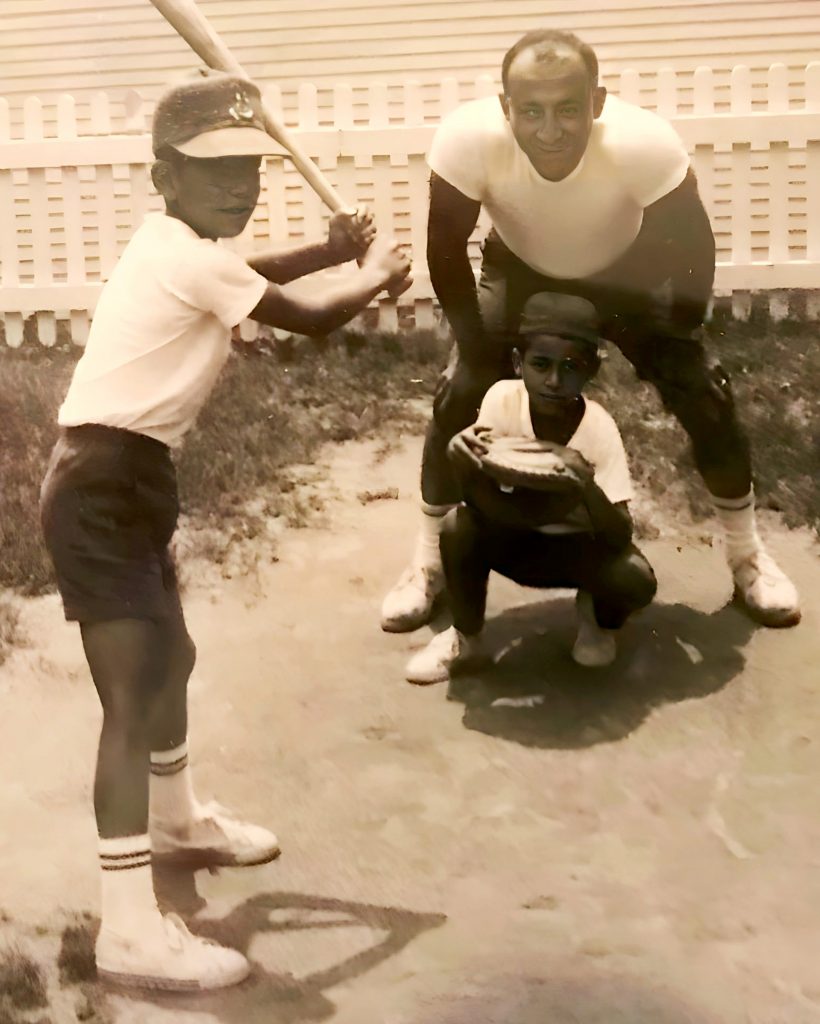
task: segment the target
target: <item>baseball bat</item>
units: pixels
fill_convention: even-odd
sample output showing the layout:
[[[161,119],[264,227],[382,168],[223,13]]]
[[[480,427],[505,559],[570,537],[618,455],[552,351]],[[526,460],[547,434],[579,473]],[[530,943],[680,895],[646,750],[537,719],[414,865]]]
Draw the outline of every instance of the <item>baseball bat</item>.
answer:
[[[210,68],[245,78],[249,77],[224,42],[215,31],[200,10],[194,0],[151,0],[152,4],[194,51]],[[262,106],[266,129],[273,139],[286,149],[300,174],[331,212],[354,209],[346,203],[326,177],[269,107],[263,100]],[[390,294],[395,297],[412,285],[412,278],[408,276],[397,290],[391,290]]]

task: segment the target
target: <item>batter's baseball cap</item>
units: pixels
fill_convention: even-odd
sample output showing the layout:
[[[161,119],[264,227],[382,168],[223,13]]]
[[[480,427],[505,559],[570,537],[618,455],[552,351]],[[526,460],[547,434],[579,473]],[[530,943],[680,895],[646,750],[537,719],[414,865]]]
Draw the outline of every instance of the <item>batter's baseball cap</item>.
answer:
[[[276,143],[266,131],[260,92],[256,85],[243,77],[216,72],[204,71],[197,76],[170,87],[159,99],[155,108],[152,126],[152,148],[156,156],[169,147],[190,157],[205,158],[232,156],[268,155],[278,151]]]
[[[581,297],[562,293],[540,292],[530,297],[523,306],[518,333],[526,335],[545,334],[585,341],[597,348],[600,337],[600,324],[597,309],[593,303]]]

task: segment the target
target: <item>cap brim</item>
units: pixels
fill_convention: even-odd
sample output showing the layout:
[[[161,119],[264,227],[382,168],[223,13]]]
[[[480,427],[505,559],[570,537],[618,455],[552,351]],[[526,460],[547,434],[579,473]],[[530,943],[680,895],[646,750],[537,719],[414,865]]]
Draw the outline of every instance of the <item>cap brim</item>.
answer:
[[[216,129],[203,133],[184,143],[174,145],[174,149],[187,156],[204,159],[231,156],[263,156],[278,153],[281,149],[272,137],[262,130],[251,126],[239,126]]]

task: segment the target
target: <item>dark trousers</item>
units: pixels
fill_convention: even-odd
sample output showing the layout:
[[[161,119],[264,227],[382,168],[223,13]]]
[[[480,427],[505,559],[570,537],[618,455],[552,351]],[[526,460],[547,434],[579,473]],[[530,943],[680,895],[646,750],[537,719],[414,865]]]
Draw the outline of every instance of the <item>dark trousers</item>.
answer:
[[[616,550],[590,533],[548,535],[533,531],[512,530],[489,522],[470,507],[462,505],[448,513],[443,524],[440,545],[444,571],[455,628],[466,635],[474,635],[482,628],[485,616],[488,578],[492,570],[524,586],[539,588],[580,588],[592,595],[597,622],[603,628],[616,629],[621,627],[629,615],[650,603],[655,594],[657,584],[651,567],[638,548],[631,544]]]
[[[513,377],[511,358],[522,307],[530,295],[543,291],[564,292],[583,296],[595,304],[602,319],[602,335],[615,344],[636,369],[639,378],[654,383],[666,409],[676,417],[690,437],[696,465],[711,494],[730,499],[748,494],[752,480],[748,442],[737,420],[729,380],[717,360],[706,350],[700,331],[675,331],[666,315],[670,255],[642,233],[623,257],[604,272],[583,280],[561,280],[540,275],[511,253],[492,230],[485,243],[478,295],[485,331],[484,342],[453,347],[450,361],[439,382],[434,401],[434,415],[426,437],[422,469],[422,496],[429,504],[451,504],[462,497],[446,455],[447,444],[454,435],[475,421],[484,394],[496,380]]]

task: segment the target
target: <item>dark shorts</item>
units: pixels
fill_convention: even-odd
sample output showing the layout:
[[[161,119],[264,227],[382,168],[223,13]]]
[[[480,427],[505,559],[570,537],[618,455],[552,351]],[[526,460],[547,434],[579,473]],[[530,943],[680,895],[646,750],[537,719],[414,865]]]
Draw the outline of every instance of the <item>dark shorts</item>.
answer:
[[[163,619],[179,612],[179,599],[175,568],[169,545],[176,527],[178,511],[176,476],[168,447],[159,441],[125,430],[90,424],[63,429],[53,451],[41,492],[40,512],[45,541],[54,566],[67,620],[84,622],[107,621],[124,618]]]

